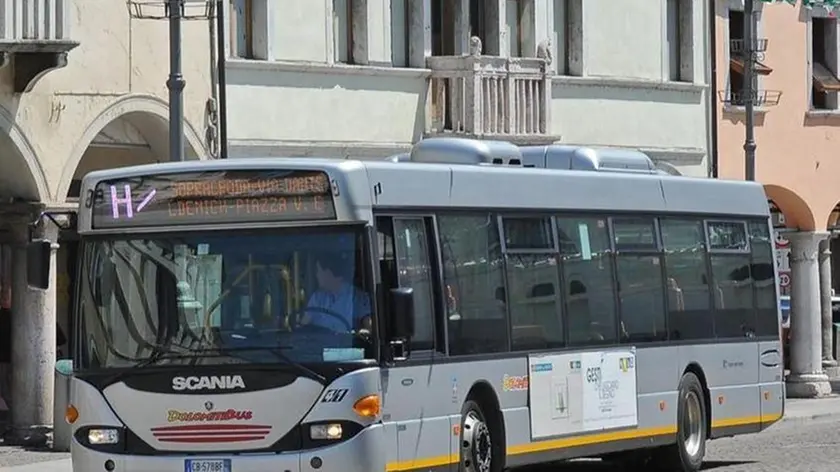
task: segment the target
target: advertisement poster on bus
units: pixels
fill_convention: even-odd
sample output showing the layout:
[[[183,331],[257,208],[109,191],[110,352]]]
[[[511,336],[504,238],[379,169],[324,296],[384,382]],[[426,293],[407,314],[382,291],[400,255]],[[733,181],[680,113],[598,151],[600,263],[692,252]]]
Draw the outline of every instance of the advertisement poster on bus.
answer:
[[[779,283],[780,295],[790,295],[791,271],[789,263],[790,245],[790,241],[784,237],[784,233],[779,231],[774,231],[776,254],[776,260],[779,276]]]
[[[636,426],[638,422],[636,392],[635,348],[571,354],[529,356],[531,431],[532,439],[536,439],[587,432]]]

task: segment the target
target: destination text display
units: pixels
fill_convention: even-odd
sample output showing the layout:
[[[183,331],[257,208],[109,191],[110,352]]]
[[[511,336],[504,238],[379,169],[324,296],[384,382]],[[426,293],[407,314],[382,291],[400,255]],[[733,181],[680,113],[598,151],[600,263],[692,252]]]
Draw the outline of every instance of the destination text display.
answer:
[[[225,171],[147,176],[103,182],[96,185],[93,208],[93,227],[98,229],[124,227],[243,222],[257,222],[334,219],[336,215],[330,182],[325,173],[316,171],[273,171]]]

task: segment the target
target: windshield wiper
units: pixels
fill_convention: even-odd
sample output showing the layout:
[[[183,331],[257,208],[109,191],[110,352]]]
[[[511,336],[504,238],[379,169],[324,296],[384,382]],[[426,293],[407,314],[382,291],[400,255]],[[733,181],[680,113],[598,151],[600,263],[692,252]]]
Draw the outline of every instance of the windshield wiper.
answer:
[[[247,351],[267,351],[294,368],[304,376],[326,385],[326,378],[321,374],[294,360],[282,351],[293,347],[280,345],[282,346],[250,346],[235,348],[219,348],[189,349],[187,353],[170,350],[159,345],[148,358],[142,360],[109,378],[105,384],[111,384],[154,364],[164,359],[188,359],[201,360],[196,354],[215,357],[224,356],[233,357],[250,362],[251,360],[239,353]]]
[[[279,346],[248,346],[233,348],[221,348],[202,350],[200,352],[216,351],[221,355],[226,355],[249,361],[251,360],[241,355],[237,355],[237,352],[254,351],[267,351],[298,370],[298,372],[309,378],[316,380],[326,385],[326,378],[317,372],[294,360],[283,352],[284,350],[291,349],[292,346],[281,345]]]
[[[148,358],[143,359],[108,378],[105,383],[106,385],[118,382],[129,375],[137,373],[137,371],[154,364],[164,359],[187,359],[192,357],[180,352],[174,351],[163,346],[155,346],[154,350]]]

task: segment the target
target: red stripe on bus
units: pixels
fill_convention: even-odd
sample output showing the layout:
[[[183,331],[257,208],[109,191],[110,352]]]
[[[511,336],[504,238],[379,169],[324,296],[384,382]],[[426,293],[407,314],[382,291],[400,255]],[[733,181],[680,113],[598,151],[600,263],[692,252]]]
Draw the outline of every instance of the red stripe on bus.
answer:
[[[151,428],[151,431],[191,431],[214,430],[237,430],[260,429],[271,429],[271,426],[265,425],[246,425],[224,424],[199,424],[197,425],[167,426],[163,427],[157,427]]]

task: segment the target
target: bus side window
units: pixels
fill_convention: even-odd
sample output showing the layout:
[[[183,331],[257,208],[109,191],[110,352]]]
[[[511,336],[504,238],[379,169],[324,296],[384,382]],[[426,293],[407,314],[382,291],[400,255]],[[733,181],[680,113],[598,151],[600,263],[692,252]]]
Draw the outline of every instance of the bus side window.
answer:
[[[499,297],[506,297],[502,254],[497,219],[488,213],[468,215],[462,214],[438,215],[438,225],[443,266],[446,313],[448,329],[448,346],[450,355],[461,355],[506,352],[508,347],[507,303]]]
[[[774,268],[773,243],[767,221],[755,221],[749,223],[751,257],[752,255],[751,273],[754,286],[756,317],[756,328],[758,336],[778,336],[779,322],[777,313],[778,307],[776,299],[776,292]]]
[[[676,340],[714,339],[714,330],[713,319],[710,315],[711,299],[708,270],[706,262],[706,247],[702,219],[678,219],[664,218],[659,221],[665,254],[666,284],[668,303],[670,338]]]
[[[565,346],[565,335],[562,324],[559,282],[558,257],[553,235],[552,220],[547,217],[502,217],[504,235],[506,267],[509,297],[503,297],[502,302],[507,299],[511,321],[511,350],[516,351],[555,348]]]
[[[583,346],[615,343],[617,337],[617,313],[613,283],[613,266],[610,256],[610,241],[606,222],[606,218],[590,217],[556,217],[561,256],[564,286],[563,297],[566,304],[568,338],[570,346]]]
[[[615,257],[617,286],[619,299],[621,341],[627,343],[655,342],[667,340],[666,320],[662,266],[662,258],[659,247],[655,219],[651,217],[624,217],[611,219],[616,253]]]
[[[430,258],[429,242],[426,221],[421,217],[378,217],[377,222],[379,245],[379,262],[384,294],[396,287],[412,288],[414,292],[415,318],[415,334],[411,340],[411,350],[433,350],[435,333],[434,312],[433,274]]]
[[[714,321],[715,333],[718,338],[751,338],[755,336],[755,319],[753,297],[753,286],[750,270],[751,260],[746,223],[742,221],[706,221],[706,227],[712,272],[713,296],[715,303]]]

